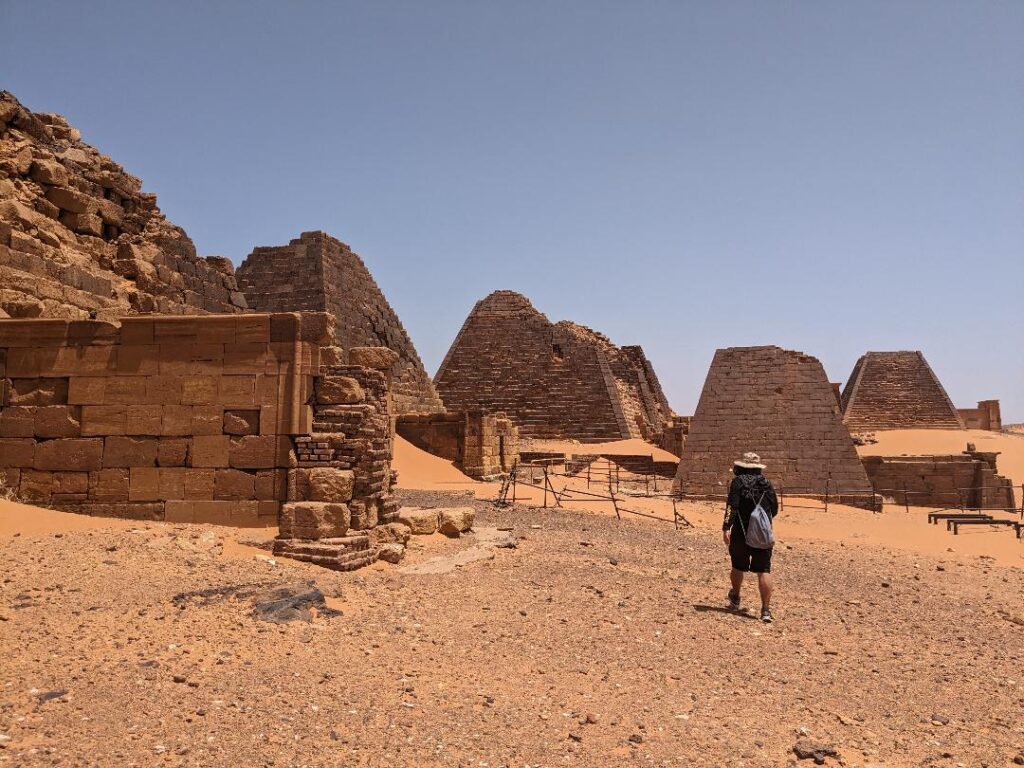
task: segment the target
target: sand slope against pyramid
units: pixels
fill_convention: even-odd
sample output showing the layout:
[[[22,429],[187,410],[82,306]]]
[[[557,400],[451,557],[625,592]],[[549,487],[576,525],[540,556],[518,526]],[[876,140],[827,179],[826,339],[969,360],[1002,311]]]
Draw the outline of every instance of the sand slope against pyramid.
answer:
[[[255,248],[237,271],[239,285],[251,307],[261,312],[328,311],[336,318],[336,344],[346,350],[356,346],[387,346],[398,354],[399,358],[392,371],[391,391],[395,415],[442,412],[444,408],[408,334],[360,257],[345,244],[323,232],[305,232],[285,246]]]
[[[617,347],[606,336],[570,321],[553,323],[523,296],[512,291],[496,291],[475,304],[434,378],[438,390],[448,410],[478,409],[509,414],[524,436],[562,438],[593,441],[652,436],[673,415],[649,360],[639,346]]]
[[[758,454],[767,466],[766,474],[789,494],[803,492],[824,493],[827,481],[832,493],[841,488],[845,495],[869,495],[871,486],[848,431],[842,423],[836,399],[821,363],[812,356],[771,346],[718,349],[714,357],[682,452],[675,488],[685,494],[723,495],[727,492],[733,461],[749,450]]]
[[[858,360],[842,394],[843,420],[852,433],[875,430],[917,428],[953,429],[964,428],[960,416],[942,385],[920,351],[898,351],[894,352],[868,352]]]

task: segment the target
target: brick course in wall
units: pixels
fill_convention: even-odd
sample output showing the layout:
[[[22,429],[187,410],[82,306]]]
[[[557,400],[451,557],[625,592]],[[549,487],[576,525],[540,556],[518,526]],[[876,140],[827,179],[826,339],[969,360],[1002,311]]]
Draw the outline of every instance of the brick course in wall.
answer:
[[[233,266],[225,257],[200,258],[184,230],[170,223],[158,209],[155,195],[141,191],[141,182],[80,138],[80,134],[59,115],[30,112],[11,94],[2,90],[0,94],[0,317],[49,317],[112,320],[131,313],[193,314],[239,312],[247,305],[236,285]]]
[[[733,462],[747,452],[756,452],[767,466],[765,474],[788,493],[825,493],[827,482],[833,494],[840,489],[849,503],[870,504],[871,487],[848,431],[842,423],[836,400],[821,363],[812,356],[771,346],[720,349],[716,352],[686,438],[676,478],[676,490],[684,494],[724,496],[731,480]]]
[[[285,246],[256,248],[236,272],[239,284],[251,307],[258,311],[273,312],[310,310],[331,312],[336,320],[335,332],[336,344],[343,348],[385,346],[399,354],[398,363],[392,368],[390,388],[395,415],[443,412],[444,408],[409,336],[359,256],[342,242],[322,232],[306,232]]]
[[[673,415],[651,366],[640,347],[617,348],[605,336],[569,321],[552,323],[523,296],[510,291],[496,291],[476,304],[454,341],[434,380],[447,408],[454,411],[477,410],[507,413],[524,436],[543,438],[572,438],[588,441],[654,436]]]
[[[963,422],[942,385],[920,351],[899,351],[895,352],[868,352],[859,359],[842,392],[843,419],[852,433],[878,430],[935,428],[940,429],[963,429]]]

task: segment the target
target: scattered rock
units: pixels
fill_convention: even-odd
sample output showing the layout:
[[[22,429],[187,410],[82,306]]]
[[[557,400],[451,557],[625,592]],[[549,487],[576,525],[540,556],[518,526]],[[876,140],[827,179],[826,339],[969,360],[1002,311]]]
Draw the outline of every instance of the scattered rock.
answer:
[[[68,694],[67,689],[55,689],[37,695],[37,699],[40,704],[53,700],[62,698]]]
[[[475,510],[471,507],[456,507],[438,509],[438,530],[447,536],[457,537],[471,529],[475,518]]]
[[[400,543],[385,543],[380,546],[378,550],[378,555],[379,559],[389,563],[396,564],[400,563],[405,556],[406,548],[404,544]]]
[[[324,594],[312,584],[289,584],[268,589],[259,593],[253,597],[253,615],[261,620],[276,623],[285,623],[295,621],[311,622],[313,618],[312,608],[320,615],[340,615],[326,606]]]
[[[938,726],[943,726],[949,724],[949,718],[941,714],[932,714],[930,719],[932,724]]]
[[[438,511],[435,509],[425,509],[414,507],[404,507],[399,510],[399,522],[407,526],[412,534],[417,535],[427,535],[432,534],[437,531],[438,521]]]
[[[793,751],[798,759],[812,759],[814,763],[820,765],[824,764],[828,757],[838,758],[839,754],[835,748],[829,745],[819,742],[804,739],[797,742],[793,747]]]

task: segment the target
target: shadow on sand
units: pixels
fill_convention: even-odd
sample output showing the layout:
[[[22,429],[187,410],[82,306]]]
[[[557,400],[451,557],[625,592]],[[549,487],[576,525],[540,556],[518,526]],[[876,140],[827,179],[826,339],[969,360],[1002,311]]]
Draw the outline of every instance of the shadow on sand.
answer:
[[[702,604],[693,604],[694,610],[700,613],[707,613],[712,612],[725,614],[751,620],[758,620],[757,617],[742,610],[738,611],[725,607]]]

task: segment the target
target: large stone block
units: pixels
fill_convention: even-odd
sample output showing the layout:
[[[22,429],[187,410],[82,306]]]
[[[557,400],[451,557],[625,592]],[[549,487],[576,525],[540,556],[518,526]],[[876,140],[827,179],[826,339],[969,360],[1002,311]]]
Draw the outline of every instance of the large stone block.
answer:
[[[81,437],[81,429],[79,408],[75,406],[55,405],[53,406],[42,406],[35,408],[34,431],[36,437],[44,438]]]
[[[287,467],[291,463],[292,446],[289,438],[273,435],[251,435],[238,438],[231,438],[231,442],[229,454],[229,466],[241,469],[268,469],[276,467]]]
[[[347,502],[352,499],[354,480],[354,471],[329,467],[295,469],[290,471],[291,496],[297,500],[307,500],[325,502]]]
[[[89,488],[88,492],[90,500],[116,502],[127,501],[129,494],[129,469],[105,469],[89,473]]]
[[[375,347],[352,347],[349,351],[349,361],[351,365],[385,371],[389,371],[399,358],[398,353],[387,347],[379,346]]]
[[[89,471],[102,469],[103,440],[99,438],[68,438],[44,441],[36,445],[33,462],[33,468],[41,470]]]
[[[231,446],[230,437],[225,435],[214,435],[212,436],[195,436],[192,441],[191,463],[192,467],[225,468],[229,466],[229,454]]]
[[[398,521],[407,526],[413,535],[427,535],[435,533],[438,528],[439,517],[437,509],[427,509],[412,507],[404,507],[399,510]]]
[[[323,376],[318,378],[316,386],[317,392],[317,401],[322,404],[355,404],[365,401],[365,394],[359,382],[353,378],[345,376]]]
[[[343,536],[348,531],[350,520],[350,512],[347,504],[303,501],[304,502],[287,502],[281,506],[280,533],[281,538],[319,539]]]
[[[152,467],[156,465],[157,461],[158,441],[153,437],[108,436],[104,442],[103,461],[104,468],[134,467]]]
[[[438,530],[446,536],[457,537],[471,529],[475,518],[475,510],[471,507],[457,507],[455,508],[443,508],[436,510],[438,517]]]
[[[236,469],[217,469],[215,475],[215,483],[214,498],[220,500],[250,500],[255,499],[255,491],[254,487],[255,479],[254,474]]]

